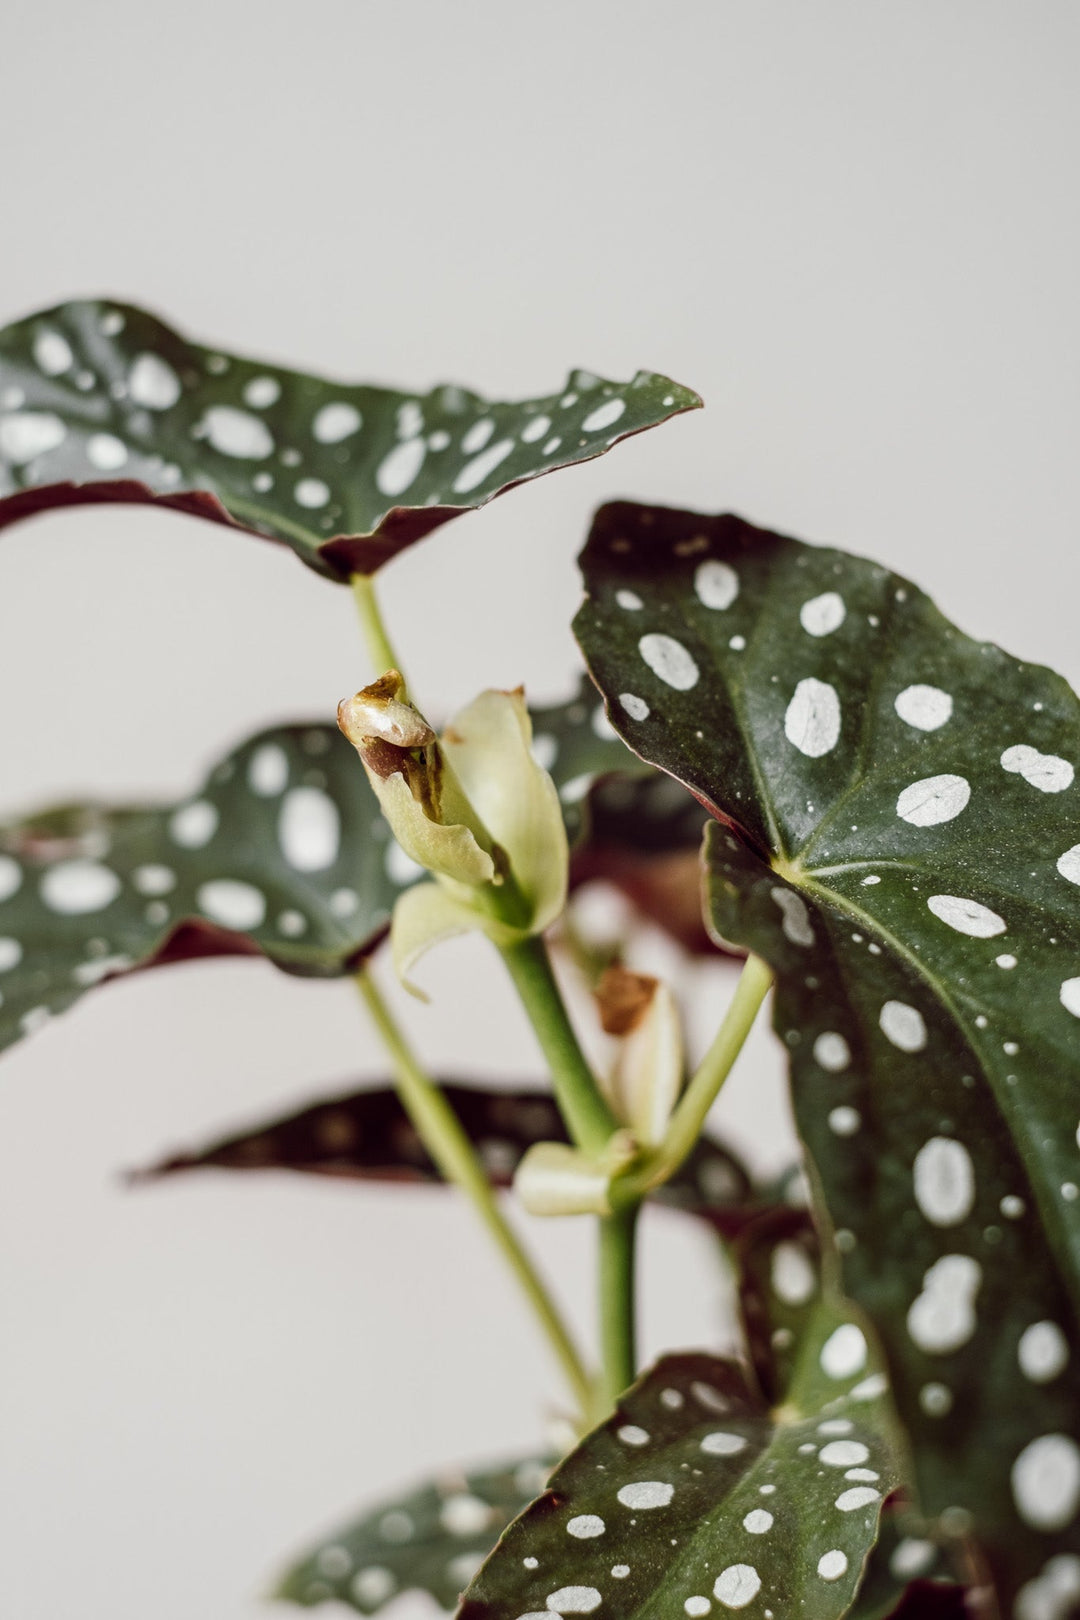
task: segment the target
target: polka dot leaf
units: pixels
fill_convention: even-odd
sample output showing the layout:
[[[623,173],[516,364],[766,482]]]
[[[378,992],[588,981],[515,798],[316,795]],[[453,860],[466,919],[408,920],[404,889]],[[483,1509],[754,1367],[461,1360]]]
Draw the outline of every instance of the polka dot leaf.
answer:
[[[402,861],[350,746],[331,725],[295,725],[261,732],[219,763],[196,793],[174,804],[136,809],[83,805],[46,813],[0,831],[0,1045],[8,1045],[63,1010],[107,978],[159,962],[187,957],[261,953],[284,971],[317,978],[342,974],[382,937],[396,896],[421,874]]]
[[[208,1167],[235,1170],[282,1169],[354,1179],[438,1183],[443,1177],[427,1153],[393,1088],[368,1087],[321,1101],[294,1112],[229,1135],[195,1151],[175,1154],[138,1172],[132,1178],[141,1182]],[[526,1150],[540,1141],[569,1141],[563,1119],[549,1091],[487,1088],[450,1080],[439,1084],[496,1187],[508,1187]],[[657,1201],[695,1216],[730,1237],[758,1218],[769,1197],[768,1189],[756,1189],[740,1160],[719,1143],[704,1136],[670,1182],[657,1190]]]
[[[375,1614],[401,1592],[424,1591],[444,1610],[453,1610],[460,1595],[506,1525],[539,1493],[551,1464],[534,1458],[500,1467],[466,1473],[456,1470],[397,1499],[384,1503],[321,1539],[284,1576],[275,1597],[308,1608],[333,1601],[363,1614]]]
[[[0,331],[0,525],[46,507],[107,501],[160,503],[284,543],[313,568],[334,580],[369,573],[455,515],[473,509],[524,480],[602,454],[619,440],[702,404],[696,395],[663,376],[641,371],[628,383],[611,382],[577,370],[558,393],[522,402],[490,402],[456,386],[440,386],[423,395],[331,381],[193,344],[145,310],[91,299],[73,302],[31,316]]]
[[[611,1419],[587,1437],[553,1473],[545,1493],[508,1530],[464,1597],[460,1620],[515,1620],[524,1615],[595,1613],[613,1620],[662,1615],[719,1618],[733,1611],[785,1620],[837,1620],[848,1611],[877,1531],[881,1502],[899,1480],[888,1434],[889,1414],[879,1386],[867,1389],[866,1360],[825,1368],[827,1344],[847,1323],[828,1306],[818,1312],[804,1339],[804,1354],[784,1405],[773,1409],[741,1365],[704,1354],[667,1355],[624,1396]]]
[[[1076,1073],[1080,1054],[1080,704],[1061,678],[961,634],[911,583],[870,562],[759,530],[740,520],[614,504],[598,513],[584,558],[588,597],[576,627],[614,725],[637,753],[683,782],[716,817],[706,836],[708,921],[719,938],[761,954],[776,969],[775,1026],[789,1052],[796,1118],[821,1190],[846,1292],[865,1309],[885,1348],[898,1407],[911,1439],[921,1506],[936,1521],[971,1532],[996,1578],[1005,1613],[1031,1614],[1050,1558],[1080,1559],[1080,1387],[1071,1362],[1080,1343],[1080,1159]]]

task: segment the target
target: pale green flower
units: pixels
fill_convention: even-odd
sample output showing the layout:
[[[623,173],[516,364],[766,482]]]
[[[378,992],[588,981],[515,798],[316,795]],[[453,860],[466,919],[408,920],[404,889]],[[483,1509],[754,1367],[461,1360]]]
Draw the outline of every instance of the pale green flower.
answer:
[[[390,933],[394,962],[403,981],[421,954],[440,940],[475,928],[503,947],[545,930],[565,908],[569,848],[555,784],[531,755],[531,723],[522,692],[485,691],[455,717],[440,739],[405,697],[402,676],[392,671],[338,707],[339,726],[359,752],[385,817],[402,849],[435,878],[406,891],[396,904]]]

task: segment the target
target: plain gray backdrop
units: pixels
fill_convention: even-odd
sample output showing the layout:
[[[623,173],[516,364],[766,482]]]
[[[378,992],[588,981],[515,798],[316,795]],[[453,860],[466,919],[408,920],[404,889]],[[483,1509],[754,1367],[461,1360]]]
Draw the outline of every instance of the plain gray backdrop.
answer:
[[[1079,676],[1077,543],[1079,9],[1071,3],[668,0],[668,4],[477,0],[138,3],[6,0],[0,76],[4,154],[0,321],[72,295],[106,293],[145,303],[198,337],[302,367],[420,389],[451,379],[509,397],[553,390],[575,364],[617,377],[655,367],[698,389],[709,407],[446,527],[386,570],[384,596],[418,689],[448,707],[490,683],[560,696],[574,674],[575,557],[594,504],[617,494],[718,509],[870,555],[916,577],[964,627]],[[310,1534],[379,1492],[457,1457],[490,1457],[533,1446],[560,1392],[554,1372],[467,1213],[441,1194],[219,1178],[128,1194],[116,1171],[381,1066],[349,986],[288,980],[260,962],[188,965],[108,988],[4,1059],[0,1104],[0,1610],[11,1620],[254,1620],[271,1573]],[[285,551],[168,513],[100,508],[42,517],[3,534],[0,546],[0,813],[74,793],[179,794],[218,751],[272,718],[322,715],[369,676],[346,592],[318,580]],[[503,1080],[539,1072],[531,1038],[484,946],[469,940],[430,959],[416,1039],[431,1062]],[[646,1348],[719,1342],[723,1289],[705,1239],[657,1216],[645,1242]],[[719,1111],[759,1164],[780,1165],[791,1151],[774,1053],[761,1032]],[[574,1221],[534,1234],[571,1307],[588,1327],[590,1233]],[[716,1020],[730,979],[703,973],[699,1036]]]

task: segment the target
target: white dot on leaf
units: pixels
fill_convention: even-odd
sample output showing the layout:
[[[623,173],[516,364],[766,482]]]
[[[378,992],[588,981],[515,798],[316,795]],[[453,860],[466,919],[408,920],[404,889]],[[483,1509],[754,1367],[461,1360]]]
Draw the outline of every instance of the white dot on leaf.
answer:
[[[264,421],[247,412],[231,406],[212,406],[204,414],[198,430],[219,453],[238,459],[261,459],[271,454],[274,448],[274,440]]]
[[[906,1321],[909,1334],[916,1345],[927,1354],[949,1354],[971,1340],[976,1326],[974,1304],[982,1279],[982,1268],[972,1256],[961,1254],[945,1254],[924,1273],[922,1291],[909,1308]]]
[[[600,431],[613,425],[623,416],[626,408],[625,400],[620,399],[611,399],[598,407],[585,418],[582,424],[583,431],[592,432]]]
[[[739,1563],[728,1567],[716,1579],[713,1590],[715,1598],[728,1609],[741,1609],[750,1604],[760,1591],[761,1580],[754,1566]]]
[[[975,1198],[975,1176],[971,1157],[964,1145],[954,1139],[939,1136],[928,1140],[915,1156],[913,1170],[914,1192],[919,1209],[929,1222],[938,1227],[947,1227],[961,1223],[970,1214]]]
[[[1006,931],[1008,925],[1003,918],[989,908],[972,899],[950,895],[933,895],[927,899],[927,906],[933,915],[952,929],[973,938],[990,938]]]
[[[330,498],[330,489],[323,480],[309,477],[299,481],[294,490],[294,498],[299,505],[307,509],[317,509],[326,505]]]
[[[879,1026],[891,1044],[905,1053],[913,1053],[923,1050],[927,1043],[927,1032],[924,1019],[916,1008],[897,1000],[889,1000],[882,1006],[879,1017]]]
[[[61,862],[46,871],[40,885],[42,899],[51,910],[62,915],[82,915],[101,910],[112,902],[120,892],[120,880],[113,871],[91,860],[73,859]]]
[[[926,732],[935,731],[947,723],[952,716],[953,708],[953,698],[944,691],[931,685],[914,684],[901,691],[894,701],[894,709],[902,721],[916,729]]]
[[[362,425],[361,413],[351,404],[343,401],[332,401],[320,407],[312,423],[312,433],[316,441],[323,444],[336,444],[355,433]]]
[[[686,691],[696,686],[699,678],[698,666],[686,648],[673,637],[660,633],[649,633],[639,640],[639,651],[644,662],[660,679],[675,690]]]
[[[577,1539],[590,1539],[604,1535],[606,1528],[605,1521],[597,1515],[580,1515],[571,1519],[567,1525],[567,1533]]]
[[[514,442],[509,439],[504,439],[484,450],[464,466],[455,479],[452,487],[455,493],[468,493],[484,482],[514,450]]]
[[[846,607],[842,597],[834,591],[829,591],[807,601],[801,607],[799,616],[802,627],[808,634],[816,638],[824,637],[832,633],[842,625],[846,616]]]
[[[1063,1007],[1075,1017],[1080,1018],[1080,977],[1074,977],[1063,982],[1060,987],[1059,998]]]
[[[967,779],[957,775],[943,774],[917,781],[903,790],[897,798],[896,812],[899,817],[914,826],[925,827],[943,824],[959,816],[969,803],[971,790]]]
[[[814,678],[807,678],[799,681],[785,714],[784,729],[788,741],[808,758],[821,758],[835,747],[840,735],[841,711],[838,695],[832,686]]]
[[[397,444],[381,461],[375,473],[375,483],[380,493],[391,498],[401,495],[411,486],[421,469],[426,453],[426,446],[423,438],[413,438]]]
[[[841,1380],[855,1375],[864,1367],[867,1356],[867,1345],[864,1335],[855,1324],[845,1323],[836,1329],[826,1341],[820,1353],[820,1364],[826,1375],[835,1380]]]
[[[1000,763],[1007,772],[1018,774],[1030,785],[1045,793],[1057,793],[1065,790],[1072,784],[1075,774],[1073,765],[1056,755],[1045,755],[1029,745],[1013,745],[1001,754]]]
[[[717,559],[707,559],[697,566],[694,577],[694,588],[699,601],[706,607],[715,611],[724,611],[732,605],[739,593],[739,581],[737,573],[729,564]]]
[[[601,1594],[596,1587],[572,1585],[561,1588],[546,1597],[546,1606],[549,1611],[559,1614],[569,1614],[590,1613],[600,1606],[602,1599]]]
[[[1018,1344],[1018,1362],[1021,1370],[1028,1379],[1039,1384],[1050,1382],[1060,1374],[1069,1361],[1069,1345],[1059,1325],[1053,1321],[1045,1320],[1033,1324],[1024,1331]]]
[[[820,1577],[827,1581],[834,1581],[840,1579],[846,1572],[848,1568],[848,1560],[846,1554],[838,1548],[827,1552],[820,1557],[817,1566],[817,1571]]]
[[[674,1487],[668,1483],[656,1481],[639,1481],[630,1483],[620,1488],[617,1494],[618,1501],[625,1507],[640,1510],[647,1510],[659,1508],[669,1505],[674,1495]]]
[[[816,1038],[813,1048],[813,1055],[819,1066],[831,1073],[843,1072],[849,1066],[851,1059],[850,1047],[844,1037],[837,1032],[824,1032]]]
[[[1072,1438],[1063,1434],[1048,1434],[1034,1440],[1021,1451],[1013,1466],[1011,1477],[1014,1499],[1021,1518],[1034,1529],[1049,1532],[1061,1530],[1072,1520],[1080,1503],[1080,1451]]]
[[[138,356],[132,366],[128,379],[128,388],[131,399],[144,408],[159,411],[168,409],[176,403],[181,393],[181,385],[176,373],[168,363],[155,354],[143,353]]]
[[[228,929],[247,930],[258,927],[264,920],[266,908],[265,897],[252,885],[241,880],[218,879],[206,882],[199,887],[196,898],[201,912],[211,920]]]

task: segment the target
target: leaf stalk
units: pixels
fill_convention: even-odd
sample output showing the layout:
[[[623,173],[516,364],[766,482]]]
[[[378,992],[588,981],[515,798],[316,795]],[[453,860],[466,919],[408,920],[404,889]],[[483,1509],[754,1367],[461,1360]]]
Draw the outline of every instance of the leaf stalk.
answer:
[[[572,1025],[554,975],[544,940],[537,935],[501,949],[501,954],[536,1033],[549,1068],[556,1097],[575,1144],[587,1153],[600,1154],[619,1125],[602,1095]]]
[[[562,1316],[533,1262],[504,1215],[485,1172],[465,1132],[442,1092],[423,1070],[368,969],[364,966],[355,976],[356,986],[393,1063],[399,1096],[423,1144],[447,1181],[461,1189],[472,1203],[517,1280],[573,1392],[583,1417],[589,1414],[593,1398],[592,1382]]]
[[[605,1402],[605,1412],[611,1411],[624,1391],[633,1383],[637,1372],[635,1262],[637,1220],[640,1206],[634,1203],[599,1221],[600,1320]]]
[[[374,577],[362,574],[353,574],[350,581],[360,620],[364,640],[377,676],[381,675],[393,668],[403,674],[402,667],[396,655],[383,620],[377,597]]]
[[[632,1205],[671,1178],[688,1156],[701,1135],[708,1114],[743,1047],[774,977],[771,967],[753,953],[746,958],[733,998],[710,1046],[675,1109],[664,1138],[653,1151],[645,1155],[612,1185],[612,1194],[620,1206]]]

